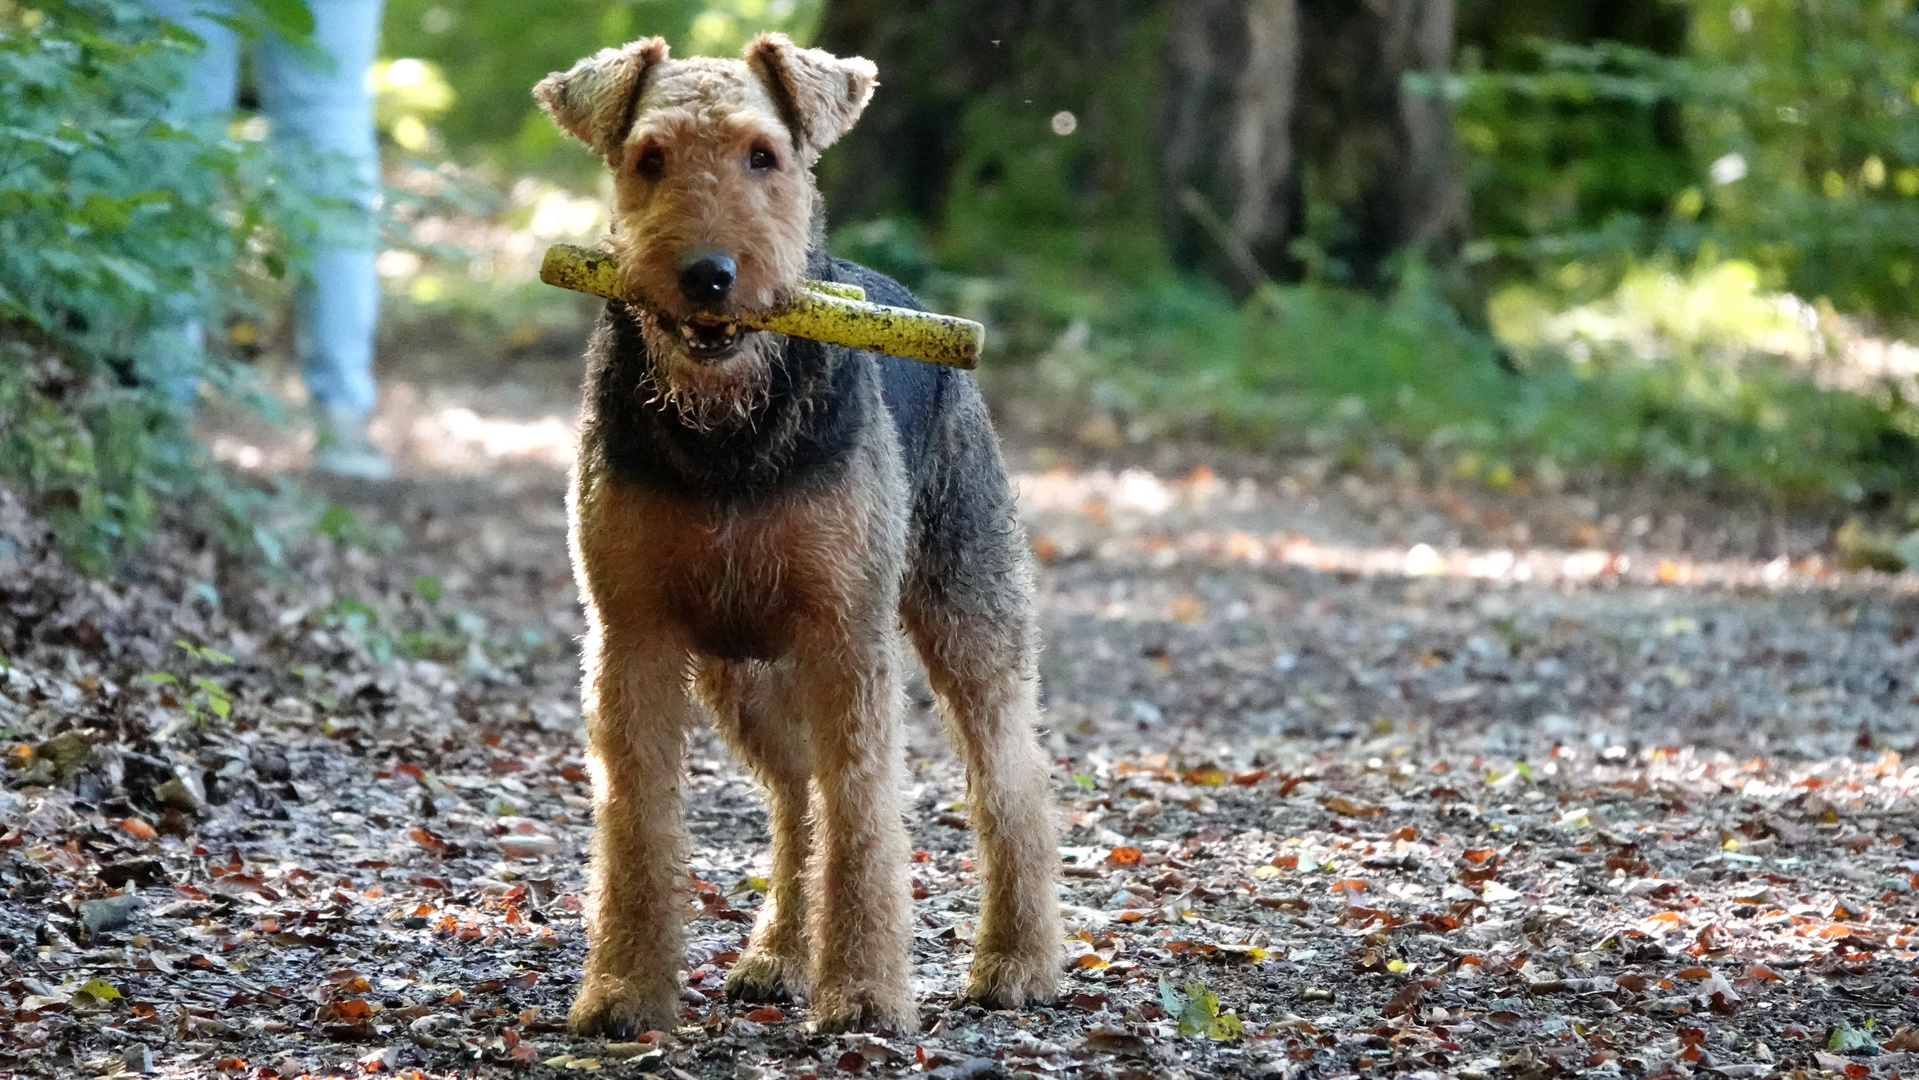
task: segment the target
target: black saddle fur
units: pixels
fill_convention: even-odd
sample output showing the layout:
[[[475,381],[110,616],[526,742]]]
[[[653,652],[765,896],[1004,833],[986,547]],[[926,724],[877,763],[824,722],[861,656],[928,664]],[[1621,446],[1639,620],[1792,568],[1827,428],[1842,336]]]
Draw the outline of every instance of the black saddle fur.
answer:
[[[874,380],[899,442],[910,491],[919,492],[927,474],[934,433],[952,380],[968,376],[944,366],[789,337],[784,338],[766,399],[745,421],[701,430],[686,423],[675,406],[657,398],[647,380],[649,358],[636,313],[623,302],[609,301],[589,348],[583,442],[588,452],[601,458],[610,477],[702,501],[734,502],[831,482],[872,417],[867,384]],[[885,274],[817,251],[809,260],[810,277],[862,286],[871,302],[924,310],[912,293]]]

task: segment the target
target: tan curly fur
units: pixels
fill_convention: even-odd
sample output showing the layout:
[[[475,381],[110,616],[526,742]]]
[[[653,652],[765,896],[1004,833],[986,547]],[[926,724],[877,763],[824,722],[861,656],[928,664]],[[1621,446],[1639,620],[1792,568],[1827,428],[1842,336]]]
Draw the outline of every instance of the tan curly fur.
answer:
[[[534,93],[558,124],[604,156],[615,177],[613,250],[638,305],[613,305],[593,348],[578,463],[569,496],[571,549],[587,615],[583,692],[596,795],[586,973],[570,1017],[578,1032],[622,1037],[678,1023],[688,852],[681,792],[687,731],[708,717],[766,789],[772,838],[771,887],[726,990],[738,998],[802,997],[819,1027],[914,1030],[907,837],[901,819],[903,674],[910,637],[965,760],[985,887],[968,995],[998,1007],[1049,1000],[1057,983],[1061,942],[1055,890],[1056,834],[1048,764],[1037,744],[1037,648],[1030,567],[990,425],[971,379],[955,373],[929,436],[931,481],[908,476],[905,453],[880,399],[874,358],[860,353],[825,362],[858,365],[851,383],[786,376],[787,338],[749,332],[724,359],[696,359],[669,327],[699,314],[680,296],[678,268],[689,251],[725,251],[738,263],[727,311],[766,308],[785,299],[822,256],[813,162],[854,124],[877,83],[873,66],[762,35],[738,59],[671,59],[659,38],[604,51],[542,81]],[[618,448],[633,431],[746,429],[769,461],[795,452],[811,416],[829,407],[872,418],[833,460],[829,480],[722,498],[639,476]],[[966,528],[936,530],[925,515],[943,509],[914,492],[942,491]],[[741,160],[770,147],[778,167],[749,172]],[[784,413],[770,405],[775,394],[813,395]]]

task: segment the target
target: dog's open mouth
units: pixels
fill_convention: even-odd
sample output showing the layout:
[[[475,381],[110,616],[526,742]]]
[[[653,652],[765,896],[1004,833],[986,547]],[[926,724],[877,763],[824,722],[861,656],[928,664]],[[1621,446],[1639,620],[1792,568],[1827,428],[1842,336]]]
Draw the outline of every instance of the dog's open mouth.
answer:
[[[730,355],[737,347],[742,336],[741,326],[735,321],[701,317],[679,322],[678,333],[686,351],[691,357],[701,360],[717,360]]]

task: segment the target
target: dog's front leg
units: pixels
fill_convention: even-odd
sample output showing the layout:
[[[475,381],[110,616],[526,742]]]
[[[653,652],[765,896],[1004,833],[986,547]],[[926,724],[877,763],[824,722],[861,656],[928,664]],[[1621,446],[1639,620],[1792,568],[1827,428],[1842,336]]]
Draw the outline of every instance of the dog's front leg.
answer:
[[[685,736],[692,713],[682,653],[654,642],[625,639],[602,625],[590,632],[585,643],[583,694],[594,773],[595,827],[591,850],[588,950],[584,981],[568,1018],[575,1033],[627,1039],[652,1029],[672,1029],[679,1020],[679,971],[683,958],[687,847],[681,790]]]
[[[890,620],[875,616],[843,639],[837,633],[813,644],[797,665],[797,691],[814,742],[816,854],[808,912],[815,955],[811,1016],[822,1031],[871,1028],[910,1033],[919,1027],[908,972],[911,909],[906,872],[910,849],[900,813],[899,794],[902,767],[900,646]]]

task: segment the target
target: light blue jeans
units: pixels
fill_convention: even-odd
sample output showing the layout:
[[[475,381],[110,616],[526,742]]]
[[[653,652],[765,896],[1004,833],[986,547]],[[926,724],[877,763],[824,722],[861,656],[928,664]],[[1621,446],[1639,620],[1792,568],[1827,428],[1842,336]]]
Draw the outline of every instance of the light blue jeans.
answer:
[[[378,240],[374,212],[379,189],[379,159],[366,73],[376,55],[384,0],[307,0],[315,21],[313,40],[325,59],[301,52],[269,33],[253,44],[262,108],[276,139],[330,158],[319,192],[361,206],[365,216],[337,237],[330,232],[314,247],[311,274],[297,289],[297,338],[304,379],[315,402],[325,408],[355,415],[370,414],[378,394],[372,371],[374,336],[379,312],[379,286],[375,266]],[[208,16],[231,16],[235,0],[146,0],[153,13],[183,27],[206,42],[171,113],[176,121],[195,122],[222,116],[235,108],[241,45],[234,32]]]

